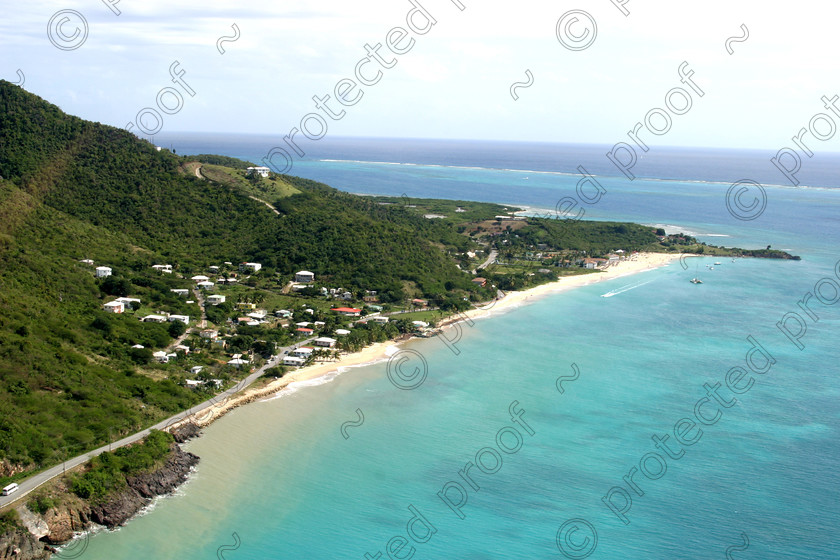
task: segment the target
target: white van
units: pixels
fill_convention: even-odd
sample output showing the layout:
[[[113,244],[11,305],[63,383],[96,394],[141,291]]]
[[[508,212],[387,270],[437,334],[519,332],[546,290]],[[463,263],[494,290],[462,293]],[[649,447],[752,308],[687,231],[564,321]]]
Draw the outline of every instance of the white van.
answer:
[[[2,493],[3,496],[7,496],[15,492],[19,489],[19,485],[17,483],[13,483],[8,485],[3,488]]]

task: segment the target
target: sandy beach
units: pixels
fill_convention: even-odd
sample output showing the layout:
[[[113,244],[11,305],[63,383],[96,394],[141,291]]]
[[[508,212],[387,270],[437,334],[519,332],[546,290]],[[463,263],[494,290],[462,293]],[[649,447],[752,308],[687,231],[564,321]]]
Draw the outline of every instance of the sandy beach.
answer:
[[[507,293],[505,297],[448,318],[438,325],[444,329],[462,321],[488,317],[521,305],[530,303],[548,295],[621,277],[628,276],[667,265],[683,256],[682,254],[638,253],[601,272],[563,278],[557,281],[542,285],[526,290]],[[336,372],[341,368],[366,365],[384,360],[399,351],[398,341],[390,341],[371,345],[358,352],[344,355],[337,361],[313,364],[291,372],[261,387],[250,388],[235,396],[219,403],[210,408],[171,426],[170,429],[185,423],[194,423],[201,427],[208,425],[234,408],[275,395],[293,383],[307,381],[325,376]]]

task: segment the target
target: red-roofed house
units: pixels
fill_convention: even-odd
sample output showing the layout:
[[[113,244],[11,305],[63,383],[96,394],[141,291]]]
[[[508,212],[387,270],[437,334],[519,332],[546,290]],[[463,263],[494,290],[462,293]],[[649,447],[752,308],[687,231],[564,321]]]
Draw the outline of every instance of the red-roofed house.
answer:
[[[343,307],[338,308],[332,308],[331,311],[337,312],[342,315],[347,316],[360,316],[361,310],[362,309]]]

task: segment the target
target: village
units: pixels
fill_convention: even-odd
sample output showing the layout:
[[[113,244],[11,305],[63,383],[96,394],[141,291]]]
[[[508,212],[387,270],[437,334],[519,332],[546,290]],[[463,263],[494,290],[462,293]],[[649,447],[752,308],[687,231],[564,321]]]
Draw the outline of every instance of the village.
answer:
[[[118,320],[130,320],[167,331],[169,342],[161,348],[159,336],[151,345],[147,340],[126,340],[128,354],[136,359],[141,371],[153,377],[166,377],[183,386],[212,393],[268,363],[278,364],[266,373],[266,377],[280,377],[291,368],[299,368],[317,362],[336,361],[342,353],[356,351],[373,342],[404,336],[429,336],[435,333],[434,321],[445,314],[424,299],[414,298],[399,306],[380,304],[376,291],[353,292],[344,288],[318,285],[314,273],[302,270],[282,281],[262,275],[263,265],[253,262],[225,263],[208,266],[204,273],[187,275],[171,264],[151,264],[146,275],[160,280],[138,280],[136,275],[131,281],[146,285],[146,293],[153,292],[148,300],[137,293],[109,298],[102,305],[102,312]],[[117,284],[125,292],[140,288],[118,277],[114,267],[98,265],[88,258],[79,262],[93,268],[94,276],[106,290]]]

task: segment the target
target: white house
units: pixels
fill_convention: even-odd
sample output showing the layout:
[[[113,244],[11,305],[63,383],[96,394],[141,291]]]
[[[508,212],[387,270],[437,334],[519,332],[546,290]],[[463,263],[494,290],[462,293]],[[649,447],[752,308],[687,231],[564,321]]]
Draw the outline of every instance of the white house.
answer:
[[[132,345],[131,348],[136,349],[142,349],[146,348],[144,346],[139,344],[134,344],[136,345]]]
[[[244,262],[239,265],[240,272],[258,272],[263,266],[259,263],[248,262]]]
[[[158,264],[156,265],[152,265],[152,268],[156,269],[157,271],[162,272],[171,273],[172,271],[172,265],[167,264],[161,265],[162,264]]]
[[[162,323],[166,322],[167,318],[161,315],[152,314],[144,317],[139,320],[145,322],[151,322]]]
[[[218,305],[226,302],[226,297],[227,296],[214,294],[207,297],[207,302],[212,305]]]
[[[124,313],[125,308],[123,302],[119,301],[111,301],[103,305],[103,309],[107,312],[112,313]]]
[[[153,353],[153,358],[160,363],[168,363],[169,359],[169,358],[166,352],[162,351],[158,351],[158,352]]]
[[[94,265],[94,261],[90,259],[83,259],[79,261],[82,263],[90,266]]]
[[[305,284],[314,282],[314,273],[307,271],[300,271],[295,273],[295,282],[299,283],[303,283]]]
[[[313,342],[316,346],[323,347],[332,348],[336,344],[336,340],[328,337],[319,337],[321,338],[316,338]]]
[[[282,309],[275,311],[275,315],[282,318],[290,317],[292,315],[291,311],[283,309]]]
[[[297,323],[294,324],[298,327],[305,328],[306,328],[310,326],[312,324],[309,322],[299,322]]]
[[[95,277],[100,278],[108,277],[112,275],[112,270],[110,267],[106,267],[102,266],[103,267],[96,267],[95,272]]]
[[[215,265],[212,265],[207,268],[212,272],[210,273],[217,273],[220,271],[220,267]]]
[[[202,384],[202,382],[197,380],[193,380],[187,379],[184,381],[186,382],[186,386],[190,388],[194,388],[197,387]]]
[[[295,356],[301,358],[307,358],[313,353],[313,348],[309,347],[301,347],[291,351],[289,355]]]
[[[169,322],[180,321],[184,323],[185,324],[189,324],[190,319],[189,316],[177,315],[171,315],[167,318]]]
[[[189,293],[189,289],[170,289],[171,292],[176,294],[177,295],[182,297],[186,297]]]
[[[203,370],[204,366],[199,366],[201,365],[197,366],[193,366],[190,370],[190,373],[193,374],[198,374]]]
[[[266,167],[248,167],[246,170],[247,174],[250,175],[256,174],[262,177],[267,178],[270,172],[270,168]]]
[[[197,275],[190,278],[194,281],[199,282],[204,282],[209,280],[209,277],[208,277],[204,275]]]
[[[184,352],[185,354],[189,354],[191,350],[188,346],[182,345],[178,345],[174,347],[176,351]]]
[[[303,358],[292,356],[285,356],[283,359],[283,364],[291,366],[301,366],[305,364],[305,360]]]
[[[385,324],[389,322],[389,318],[387,317],[381,316],[377,316],[371,318],[372,321],[379,324]]]
[[[138,298],[120,297],[115,300],[124,304],[125,309],[134,308],[139,308],[142,301]]]
[[[197,282],[197,287],[198,287],[203,290],[211,290],[216,285],[212,282],[207,281]]]
[[[234,358],[227,362],[227,364],[235,367],[238,368],[249,363],[248,361],[240,358]]]
[[[203,338],[210,339],[214,339],[218,338],[219,334],[218,330],[210,329],[205,329],[200,332],[200,337]]]
[[[412,325],[418,328],[426,328],[430,325],[428,323],[421,321],[414,321],[413,320]]]
[[[351,331],[350,331],[346,329],[337,329],[336,328],[335,333],[337,336],[344,336],[350,334]]]

